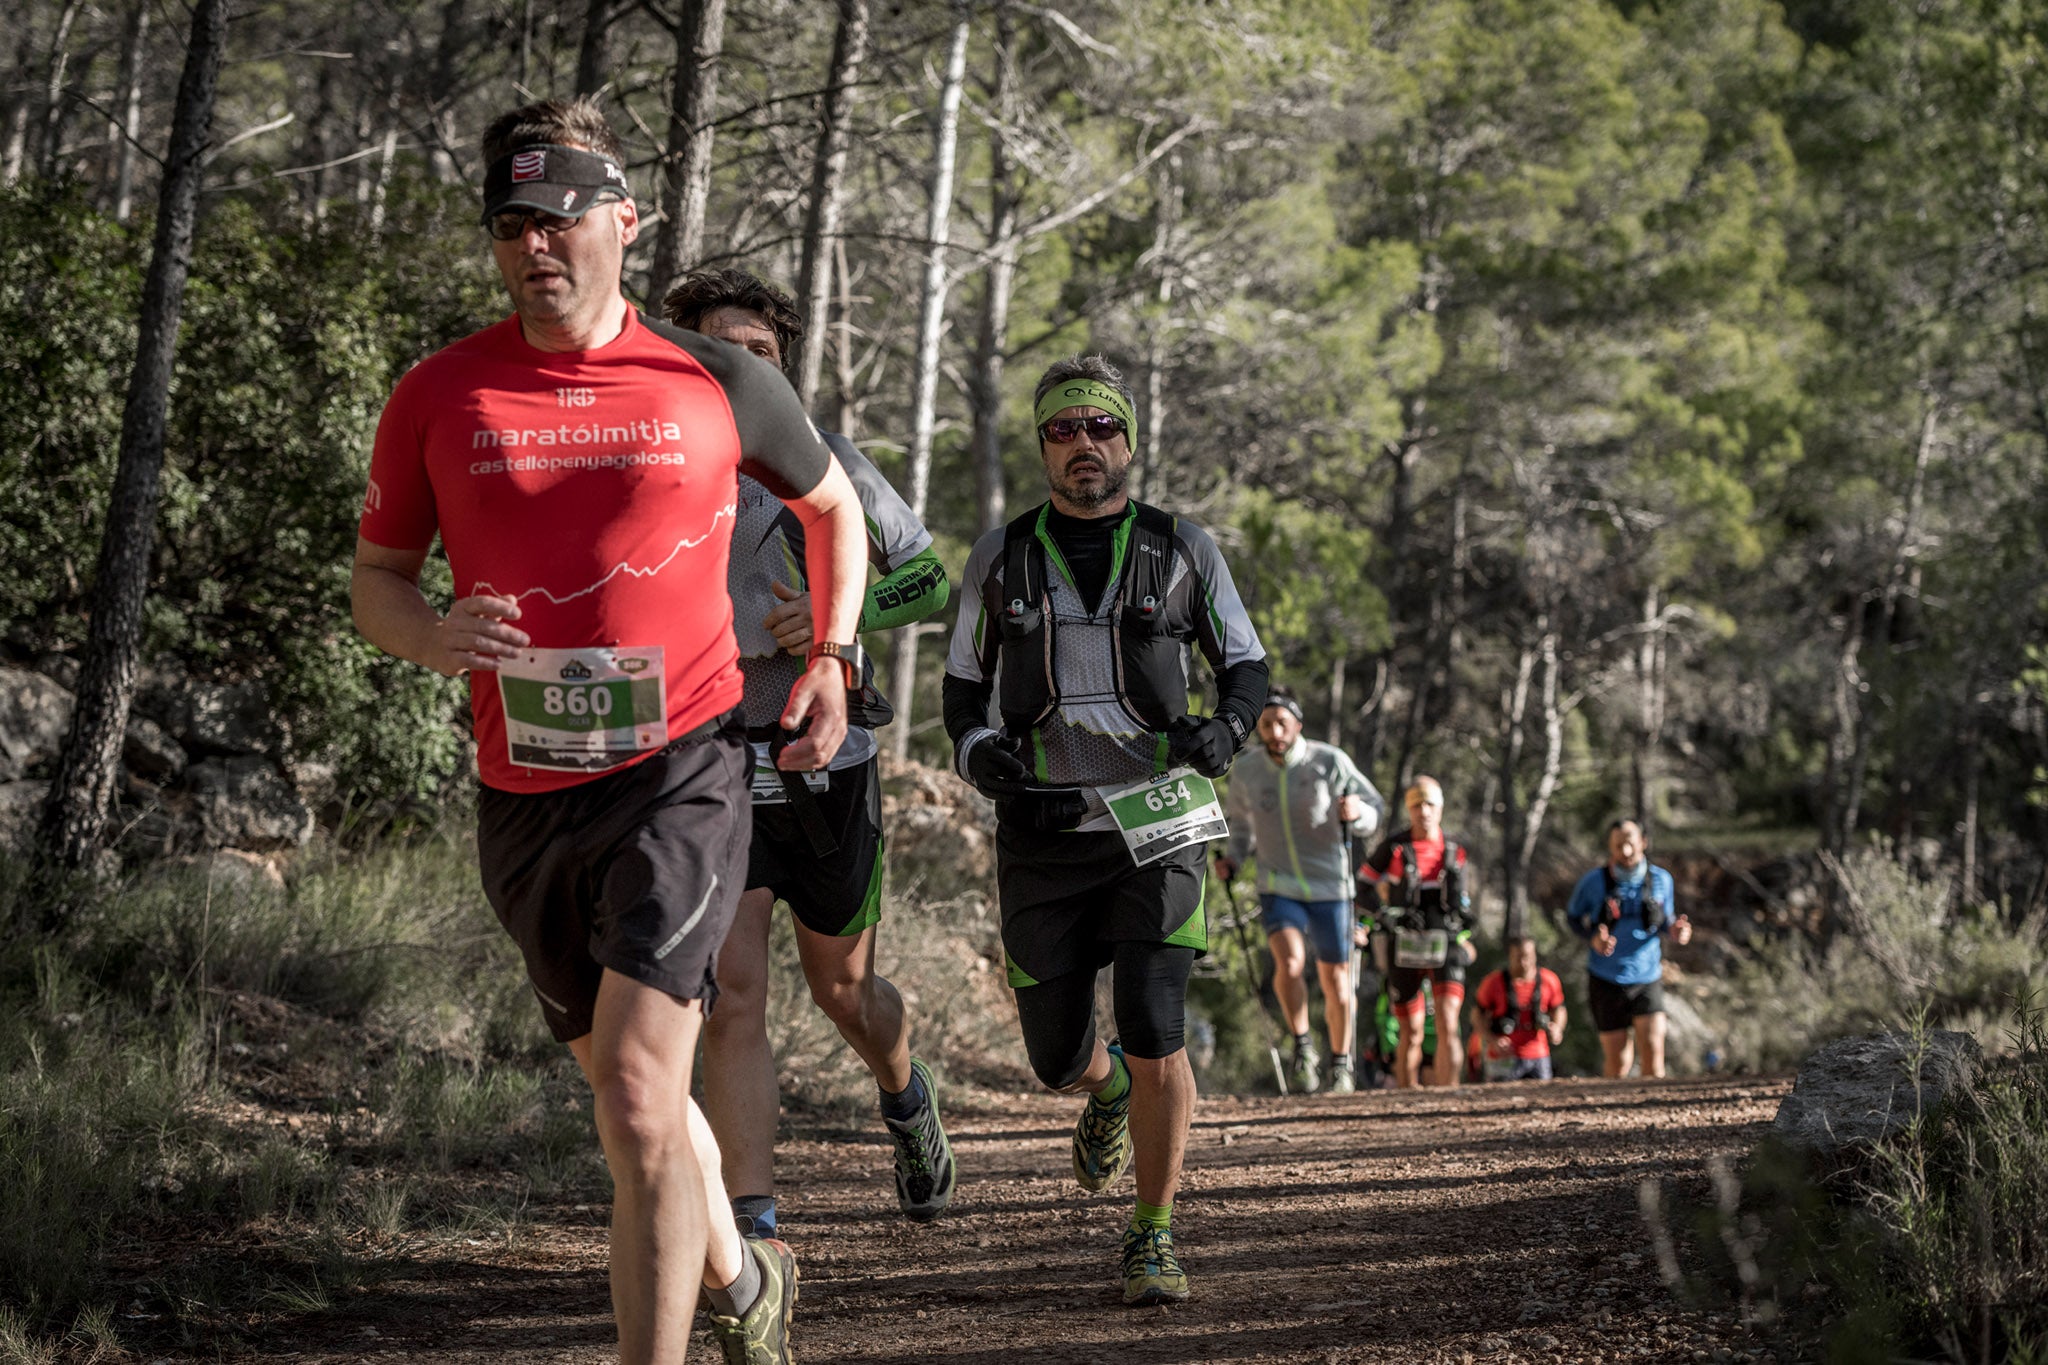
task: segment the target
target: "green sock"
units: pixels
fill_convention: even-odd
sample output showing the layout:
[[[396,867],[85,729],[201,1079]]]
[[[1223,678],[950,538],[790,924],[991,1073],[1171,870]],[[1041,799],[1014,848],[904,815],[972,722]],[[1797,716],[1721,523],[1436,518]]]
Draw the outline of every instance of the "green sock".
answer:
[[[1169,1230],[1173,1205],[1171,1200],[1156,1206],[1138,1199],[1130,1224],[1130,1231]]]
[[[1126,1065],[1120,1056],[1113,1052],[1109,1054],[1112,1064],[1112,1074],[1107,1084],[1102,1090],[1096,1093],[1094,1097],[1107,1104],[1112,1104],[1122,1099],[1128,1094],[1130,1086],[1130,1075]]]

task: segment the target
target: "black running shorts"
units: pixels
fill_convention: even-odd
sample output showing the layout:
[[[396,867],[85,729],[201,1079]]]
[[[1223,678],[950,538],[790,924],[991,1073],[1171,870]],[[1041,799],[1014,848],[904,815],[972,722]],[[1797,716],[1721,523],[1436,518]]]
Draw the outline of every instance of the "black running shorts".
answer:
[[[1012,987],[1028,986],[1083,969],[1092,971],[1109,964],[1119,942],[1166,943],[1206,952],[1203,846],[1196,844],[1139,868],[1119,831],[1038,833],[999,822],[996,841],[1001,930]]]
[[[651,758],[565,789],[525,795],[483,787],[478,802],[478,846],[484,889],[500,920],[520,948],[548,1026],[564,1043],[590,1033],[599,984],[605,967],[682,999],[715,1000],[714,961],[736,911],[750,834],[748,782],[751,754],[737,710],[712,734],[676,741]]]
[[[766,888],[788,905],[802,926],[824,936],[852,936],[879,921],[882,871],[878,760],[873,757],[861,765],[829,772],[829,787],[813,794],[812,800],[838,847],[829,855],[820,857],[792,802],[754,805],[751,848],[745,885],[748,890]]]
[[[1589,973],[1587,983],[1589,1006],[1598,1032],[1607,1033],[1630,1029],[1635,1018],[1666,1012],[1661,981],[1653,981],[1627,986],[1619,985]]]

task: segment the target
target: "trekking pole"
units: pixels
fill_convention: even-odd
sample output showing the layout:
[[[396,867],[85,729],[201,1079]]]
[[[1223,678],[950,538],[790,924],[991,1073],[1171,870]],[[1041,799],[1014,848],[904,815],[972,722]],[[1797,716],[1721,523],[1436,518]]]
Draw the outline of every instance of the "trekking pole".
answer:
[[[1349,987],[1351,997],[1348,1018],[1347,1054],[1351,1057],[1355,1074],[1359,1062],[1357,1046],[1361,1006],[1362,973],[1365,947],[1357,941],[1357,920],[1355,909],[1350,918],[1352,930]],[[1347,823],[1344,833],[1345,862],[1347,885],[1356,897],[1355,837]]]
[[[1233,926],[1243,957],[1248,984],[1256,1012],[1265,1013],[1256,973],[1252,965],[1253,950],[1247,935],[1235,890],[1233,877],[1222,879],[1230,906]],[[1269,1044],[1269,1053],[1279,1093],[1284,1097],[1288,1092],[1284,1068],[1277,1044]]]

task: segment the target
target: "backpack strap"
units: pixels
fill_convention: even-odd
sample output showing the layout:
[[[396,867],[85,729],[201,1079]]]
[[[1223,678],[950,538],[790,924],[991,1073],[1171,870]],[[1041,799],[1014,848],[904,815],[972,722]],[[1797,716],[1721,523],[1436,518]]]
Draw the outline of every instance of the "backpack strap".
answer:
[[[1002,583],[1004,600],[996,608],[1006,616],[1015,617],[1037,605],[1043,595],[1045,583],[1045,555],[1036,533],[1039,509],[1035,508],[1009,521],[1005,529]]]
[[[1171,579],[1172,558],[1176,551],[1175,518],[1162,510],[1142,503],[1134,503],[1135,518],[1126,552],[1124,579],[1123,607],[1152,620],[1164,612],[1167,587]]]

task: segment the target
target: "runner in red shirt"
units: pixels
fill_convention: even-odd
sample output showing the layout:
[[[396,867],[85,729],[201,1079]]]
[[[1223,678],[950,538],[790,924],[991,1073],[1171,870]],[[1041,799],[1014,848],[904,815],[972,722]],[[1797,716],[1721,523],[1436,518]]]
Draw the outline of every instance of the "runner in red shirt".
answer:
[[[1480,1017],[1480,1035],[1487,1039],[1482,1064],[1485,1080],[1553,1079],[1551,1049],[1561,1043],[1568,1019],[1561,982],[1553,971],[1538,966],[1536,941],[1526,935],[1509,942],[1507,968],[1489,974],[1480,984],[1474,996]]]
[[[1462,1066],[1459,1020],[1465,995],[1465,970],[1474,956],[1467,862],[1464,849],[1446,836],[1442,828],[1443,790],[1435,778],[1419,776],[1404,795],[1410,827],[1392,834],[1359,868],[1360,891],[1368,909],[1373,909],[1381,931],[1374,935],[1376,959],[1384,953],[1389,996],[1399,1029],[1394,1068],[1397,1087],[1420,1085],[1426,990],[1433,995],[1438,1040],[1430,1083],[1455,1087]]]
[[[725,578],[739,471],[780,496],[805,525],[815,640],[781,723],[811,729],[780,757],[783,768],[823,768],[845,736],[846,662],[860,606],[865,538],[856,495],[781,376],[737,348],[637,316],[619,289],[623,251],[639,232],[618,143],[594,102],[532,104],[499,118],[485,134],[485,223],[516,315],[432,355],[401,380],[379,425],[351,583],[356,623],[374,645],[448,675],[469,675],[480,773],[478,846],[485,891],[521,951],[550,1029],[570,1047],[594,1089],[597,1128],[615,1184],[610,1283],[623,1363],[683,1360],[700,1279],[730,1361],[785,1362],[795,1266],[780,1242],[743,1242],[728,1217],[716,1144],[688,1092],[704,1006],[717,995],[712,966],[746,879],[751,755],[737,708],[742,692]],[[437,533],[452,567],[457,599],[444,615],[421,594],[418,576]]]

